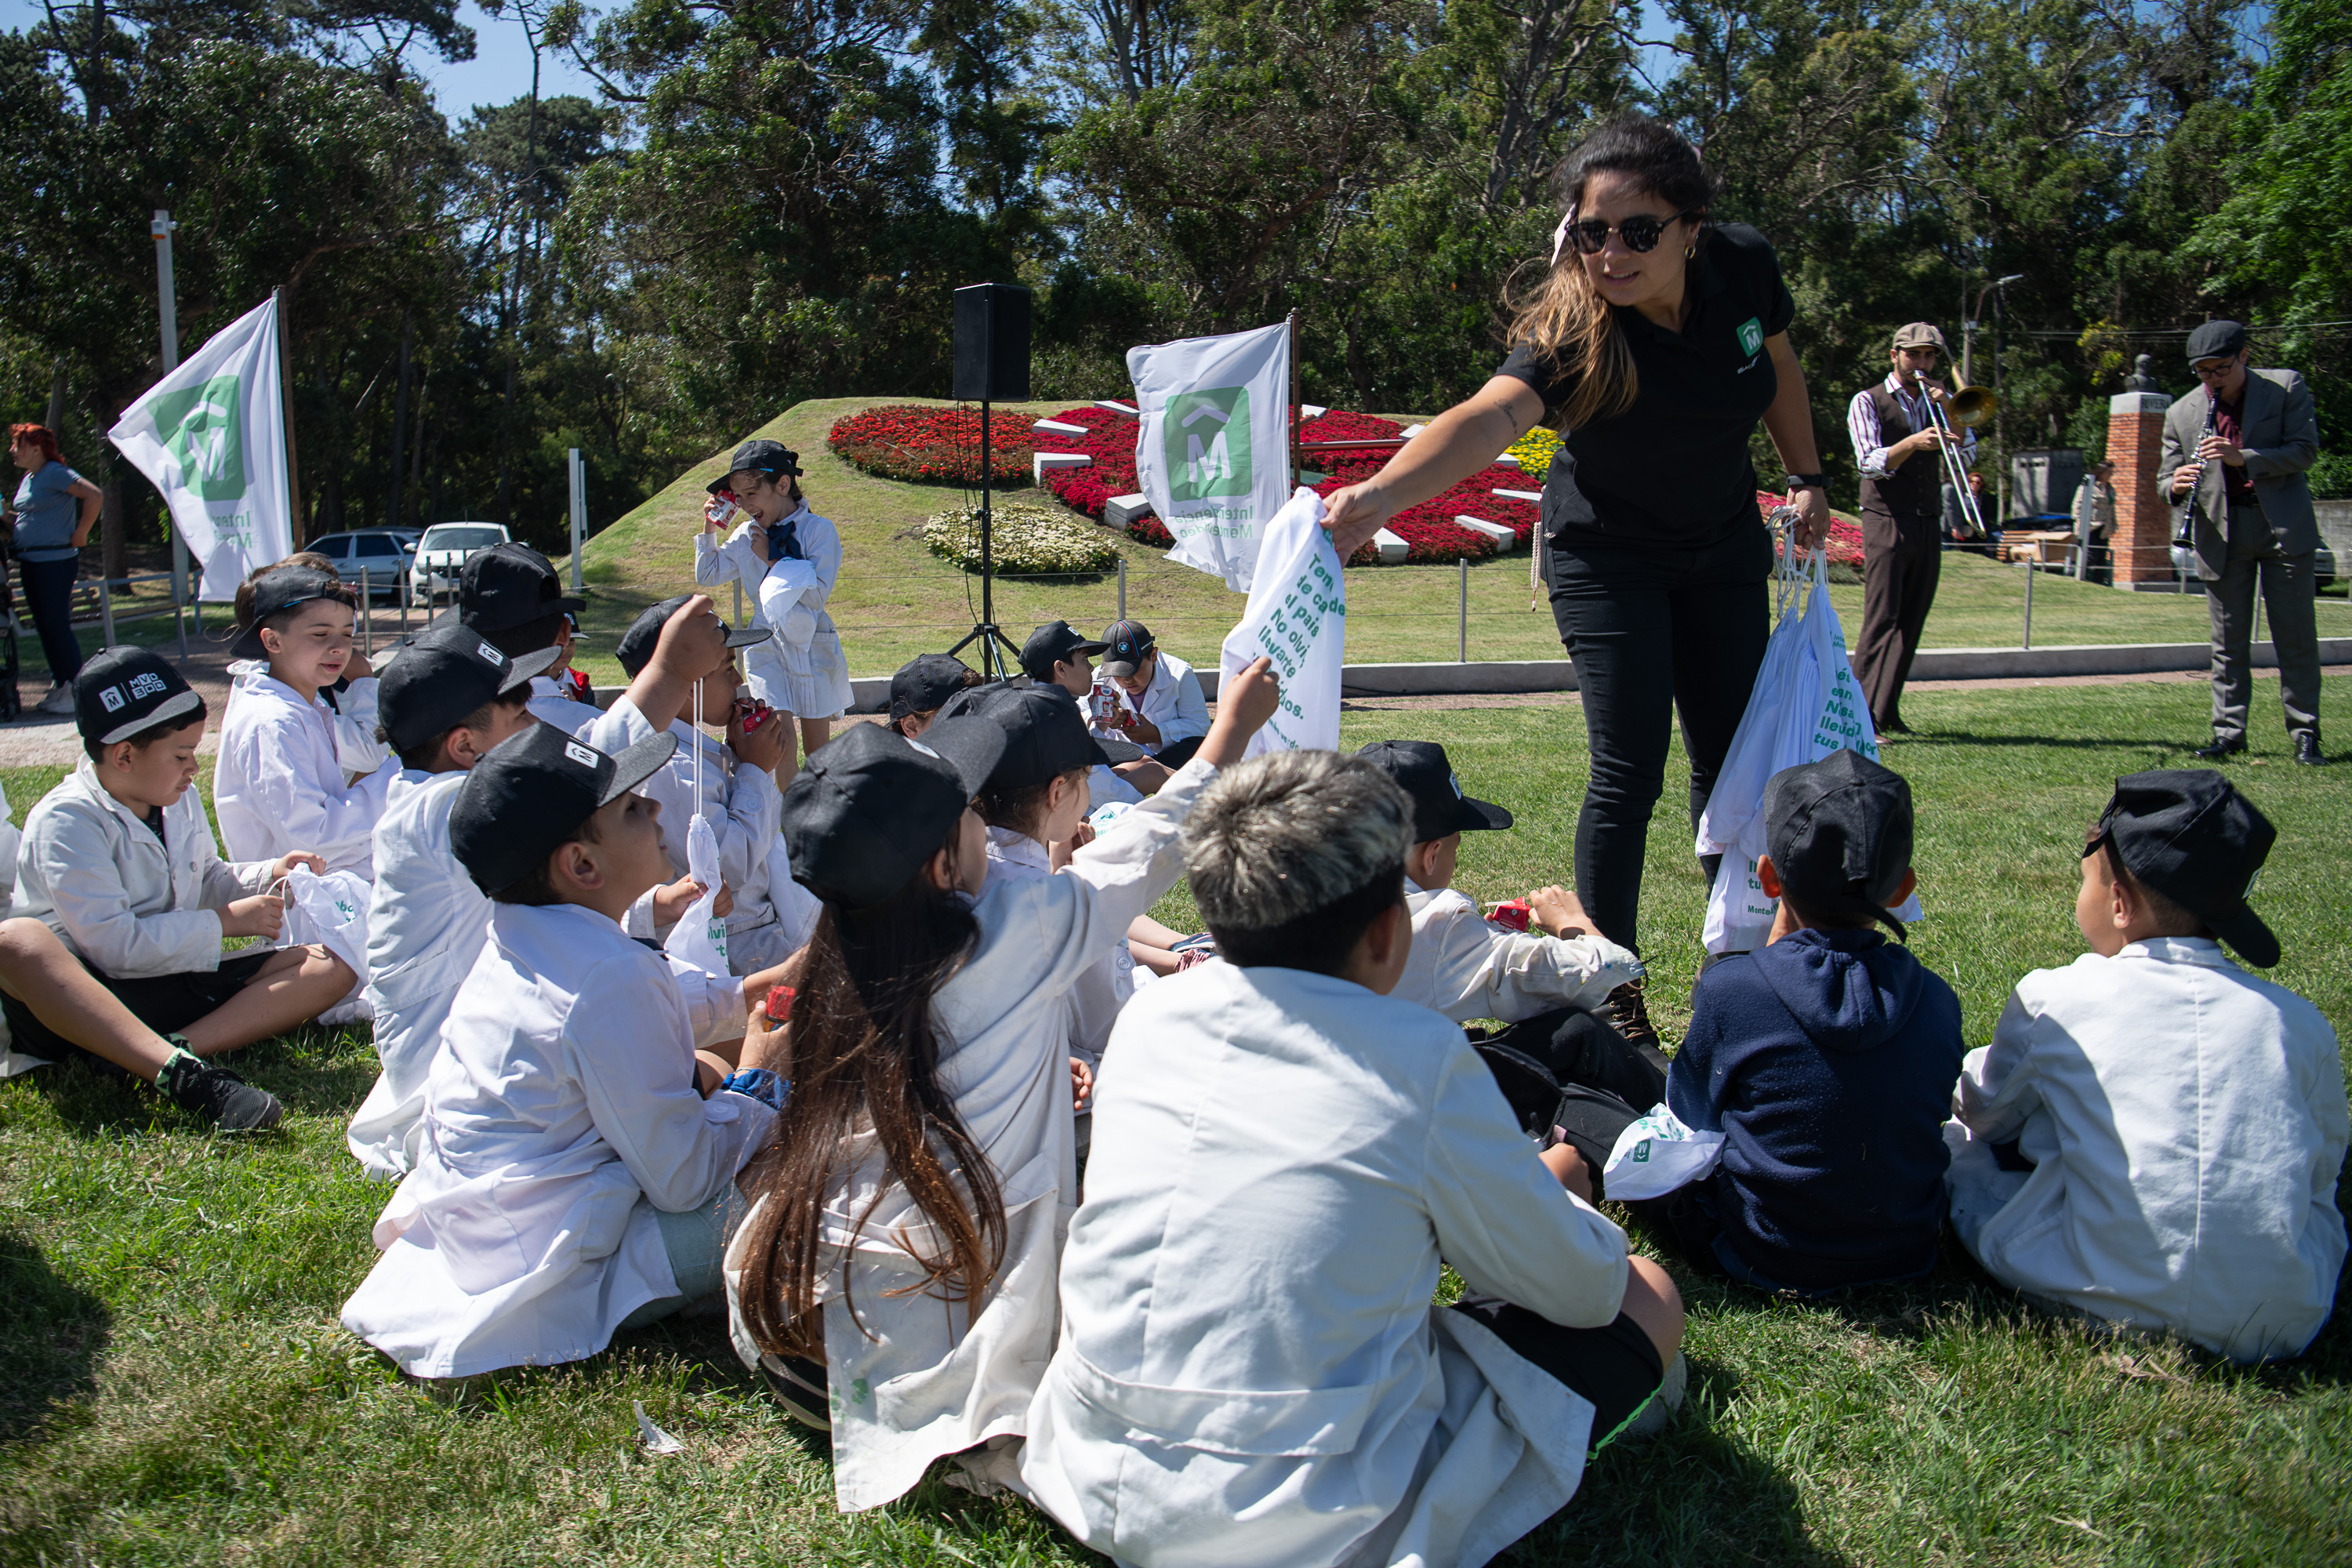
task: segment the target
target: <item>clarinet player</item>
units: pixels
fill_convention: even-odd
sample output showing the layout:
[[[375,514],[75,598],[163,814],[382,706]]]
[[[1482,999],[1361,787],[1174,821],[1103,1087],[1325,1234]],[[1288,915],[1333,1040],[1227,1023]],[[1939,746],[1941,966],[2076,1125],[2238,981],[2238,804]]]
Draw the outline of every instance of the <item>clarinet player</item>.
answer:
[[[2196,755],[2213,761],[2246,751],[2251,688],[2250,659],[2255,592],[2260,589],[2277,654],[2285,722],[2295,763],[2310,765],[2324,763],[2318,721],[2321,679],[2315,604],[2315,515],[2305,475],[2319,447],[2313,394],[2293,370],[2250,368],[2245,329],[2235,321],[2215,321],[2199,326],[2189,337],[2188,356],[2200,385],[2167,411],[2161,467],[2170,500],[2188,504],[2189,541],[2198,575],[2206,585],[2211,632],[2212,738]]]

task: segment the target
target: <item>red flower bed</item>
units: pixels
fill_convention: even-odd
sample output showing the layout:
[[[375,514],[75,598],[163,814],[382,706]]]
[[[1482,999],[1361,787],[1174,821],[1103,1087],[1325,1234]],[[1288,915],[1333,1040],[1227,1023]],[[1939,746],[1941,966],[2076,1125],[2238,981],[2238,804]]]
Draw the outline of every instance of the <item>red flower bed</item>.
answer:
[[[846,416],[832,426],[827,445],[836,454],[861,470],[888,479],[919,482],[977,484],[981,477],[981,418],[976,409],[886,405]],[[1016,416],[996,415],[990,421],[990,468],[998,483],[1026,479],[1036,445],[1027,421]]]

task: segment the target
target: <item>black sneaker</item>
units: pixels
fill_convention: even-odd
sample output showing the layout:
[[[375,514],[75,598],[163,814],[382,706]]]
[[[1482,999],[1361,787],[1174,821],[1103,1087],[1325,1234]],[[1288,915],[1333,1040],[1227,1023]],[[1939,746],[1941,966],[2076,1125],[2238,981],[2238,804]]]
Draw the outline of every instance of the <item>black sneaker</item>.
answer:
[[[1660,1038],[1647,1014],[1644,992],[1645,979],[1634,979],[1611,991],[1598,1015],[1630,1043],[1657,1045]]]
[[[2321,750],[2320,738],[2315,729],[2298,732],[2294,739],[2294,763],[2306,765],[2325,765],[2326,760]]]
[[[2237,737],[2216,736],[2209,744],[2195,751],[2192,755],[2201,760],[2215,761],[2244,752],[2246,748],[2246,742],[2242,736]]]
[[[226,1132],[262,1131],[275,1127],[283,1117],[282,1104],[266,1091],[249,1086],[236,1073],[197,1057],[182,1046],[158,1075],[156,1089],[169,1101],[210,1121]]]

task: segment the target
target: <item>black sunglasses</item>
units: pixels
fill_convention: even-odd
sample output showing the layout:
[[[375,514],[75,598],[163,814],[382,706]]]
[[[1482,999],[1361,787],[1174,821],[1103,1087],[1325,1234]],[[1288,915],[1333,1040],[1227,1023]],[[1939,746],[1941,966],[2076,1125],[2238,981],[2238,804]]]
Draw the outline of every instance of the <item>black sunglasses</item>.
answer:
[[[1667,227],[1685,218],[1696,216],[1701,209],[1689,209],[1663,219],[1648,215],[1635,215],[1614,226],[1598,218],[1581,220],[1569,226],[1569,234],[1579,254],[1594,255],[1603,250],[1612,231],[1622,238],[1627,248],[1635,253],[1648,253],[1656,247]]]

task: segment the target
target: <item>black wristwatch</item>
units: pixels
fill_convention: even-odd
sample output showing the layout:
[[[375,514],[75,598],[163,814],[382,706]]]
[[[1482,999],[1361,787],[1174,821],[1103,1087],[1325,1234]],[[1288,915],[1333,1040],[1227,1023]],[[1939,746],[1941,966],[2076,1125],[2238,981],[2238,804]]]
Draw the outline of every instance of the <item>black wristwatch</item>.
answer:
[[[1784,489],[1790,492],[1803,489],[1825,489],[1825,475],[1820,473],[1809,474],[1788,473],[1784,477]]]

